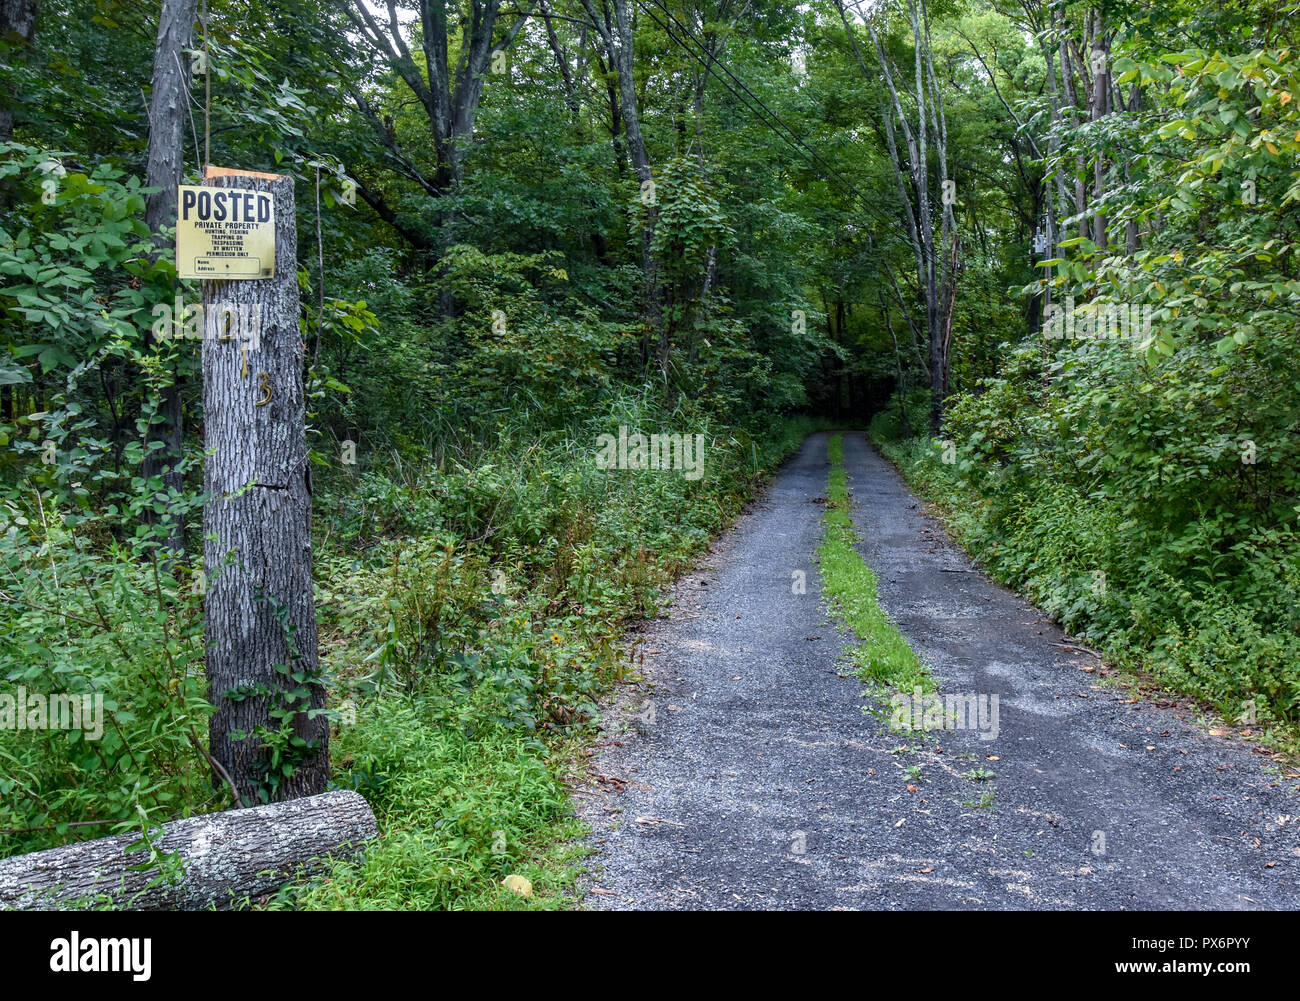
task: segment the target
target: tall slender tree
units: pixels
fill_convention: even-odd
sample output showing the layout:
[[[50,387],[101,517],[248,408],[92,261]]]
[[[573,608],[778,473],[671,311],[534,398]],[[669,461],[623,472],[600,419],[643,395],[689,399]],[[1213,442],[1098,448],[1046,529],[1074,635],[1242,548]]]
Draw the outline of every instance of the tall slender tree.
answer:
[[[147,185],[155,189],[146,199],[145,220],[160,250],[168,241],[164,229],[175,225],[178,187],[182,176],[185,119],[188,112],[190,85],[190,60],[185,52],[191,42],[198,0],[162,0],[151,80],[147,161]],[[184,404],[181,374],[173,373],[172,383],[163,390],[159,408],[161,420],[151,435],[151,449],[146,455],[144,472],[146,479],[161,473],[165,489],[178,494],[183,489]],[[184,522],[180,516],[170,513],[168,543],[173,554],[184,550]]]

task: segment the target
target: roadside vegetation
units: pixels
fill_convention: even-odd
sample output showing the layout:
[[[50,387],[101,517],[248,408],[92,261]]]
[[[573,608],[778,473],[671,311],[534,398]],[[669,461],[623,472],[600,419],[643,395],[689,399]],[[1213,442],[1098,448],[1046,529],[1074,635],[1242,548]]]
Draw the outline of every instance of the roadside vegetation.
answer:
[[[295,683],[329,698],[331,782],[368,798],[383,833],[365,861],[279,895],[274,907],[553,907],[565,902],[579,860],[564,782],[597,724],[599,698],[632,670],[620,638],[819,421],[863,425],[919,492],[937,504],[976,559],[1110,658],[1202,700],[1254,737],[1286,744],[1300,725],[1300,271],[1300,17],[1273,2],[1120,4],[1090,0],[828,0],[746,6],[726,0],[363,3],[358,0],[206,0],[206,27],[181,0],[9,0],[0,22],[0,697],[31,691],[103,698],[103,732],[0,727],[0,857],[126,832],[137,835],[142,865],[168,870],[154,843],[160,824],[234,803],[208,755],[211,708],[204,643],[205,423],[196,282],[178,279],[167,205],[177,183],[201,184],[200,161],[294,178],[300,314],[321,674]],[[865,679],[903,691],[936,684],[879,607],[878,582],[855,548],[840,438],[835,438],[820,560],[832,613],[857,637],[852,660]],[[701,435],[704,473],[599,466],[602,435]],[[315,748],[292,745],[293,712],[256,736],[281,773]],[[508,873],[532,879],[532,898],[499,888]],[[153,105],[172,110],[171,131],[150,125]],[[151,188],[149,164],[180,165]]]

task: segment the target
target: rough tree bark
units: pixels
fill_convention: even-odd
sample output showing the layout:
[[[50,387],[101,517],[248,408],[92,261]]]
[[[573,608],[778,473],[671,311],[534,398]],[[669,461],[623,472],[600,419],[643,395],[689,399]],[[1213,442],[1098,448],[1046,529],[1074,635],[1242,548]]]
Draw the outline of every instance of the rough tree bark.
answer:
[[[292,178],[269,175],[224,175],[209,170],[208,186],[246,188],[273,194],[276,232],[276,274],[268,280],[203,282],[203,297],[208,328],[203,339],[205,463],[205,565],[208,581],[205,605],[209,696],[217,709],[210,722],[210,749],[215,760],[229,773],[244,804],[257,803],[270,767],[270,753],[252,731],[273,723],[268,713],[280,703],[280,695],[253,694],[241,699],[226,696],[231,690],[289,692],[300,684],[275,667],[280,665],[304,678],[310,695],[296,704],[307,710],[324,709],[324,689],[318,679],[317,630],[312,590],[310,523],[311,504],[296,271],[296,235]],[[273,798],[286,799],[322,792],[328,775],[328,720],[301,710],[292,719],[293,735],[305,742],[293,774],[281,777]],[[261,327],[255,346],[220,338],[217,304],[252,305]]]
[[[130,871],[142,858],[124,850],[139,839],[136,833],[101,839],[0,860],[0,909],[54,910],[83,898],[107,893],[118,905],[137,910],[203,909],[270,892],[289,879],[310,876],[324,870],[327,857],[342,858],[358,854],[378,830],[374,816],[367,802],[354,791],[342,790],[285,803],[197,816],[164,824],[157,846],[162,853],[179,853],[186,872],[182,883],[147,886],[156,873]]]
[[[1070,57],[1066,29],[1062,27],[1059,42],[1059,52],[1062,75],[1062,85],[1065,97],[1065,103],[1071,127],[1077,128],[1079,121],[1079,109],[1077,93],[1074,80],[1074,68]],[[1085,165],[1082,156],[1076,156],[1076,168],[1073,178],[1073,197],[1078,224],[1078,235],[1086,239],[1090,233],[1089,221],[1086,214],[1087,202],[1084,175]]]
[[[634,33],[628,0],[612,0],[613,20],[598,13],[592,0],[580,0],[604,48],[608,64],[617,74],[618,109],[622,119],[629,156],[638,181],[644,190],[647,183],[653,184],[651,167],[640,123],[639,106],[635,88],[634,63]],[[660,331],[662,315],[657,265],[652,250],[654,231],[657,220],[657,206],[652,202],[647,207],[647,218],[641,233],[641,248],[644,279],[644,308],[647,331],[652,338]],[[660,343],[660,366],[666,370],[666,344]],[[643,341],[643,361],[649,361],[649,338]]]
[[[1110,96],[1109,41],[1101,11],[1094,11],[1089,20],[1091,37],[1089,58],[1092,81],[1090,96],[1090,120],[1094,125],[1111,112]],[[1093,241],[1101,250],[1108,246],[1107,219],[1101,207],[1106,191],[1107,163],[1098,137],[1094,163],[1094,181],[1093,202],[1096,207],[1093,226]]]
[[[904,167],[895,140],[889,111],[885,112],[885,132],[897,182],[902,193],[910,239],[917,261],[919,291],[924,311],[931,396],[930,426],[932,433],[939,433],[947,387],[958,244],[952,207],[943,196],[948,182],[946,124],[938,82],[933,69],[928,18],[923,0],[908,0],[908,14],[914,45],[914,90],[910,94],[916,105],[914,125],[910,120],[894,79],[899,72],[887,55],[874,23],[858,2],[853,7],[863,21],[872,40],[891,101],[893,114],[902,128],[909,162]],[[929,146],[932,138],[939,163],[940,237],[936,248],[934,217],[936,209],[929,179]],[[842,1],[837,5],[864,74],[870,75],[855,41]],[[911,182],[915,211],[903,180],[904,176]]]
[[[34,40],[38,13],[38,0],[0,0],[0,44],[11,47],[4,57],[12,64],[24,59]],[[0,142],[6,141],[11,137],[14,125],[14,115],[18,102],[18,94],[9,92],[0,92]]]
[[[177,196],[183,166],[184,128],[189,98],[189,62],[184,51],[190,44],[198,0],[163,0],[155,51],[151,88],[147,169],[147,186],[160,189],[146,198],[145,220],[160,248],[168,242],[161,229],[175,224]],[[144,477],[161,475],[165,489],[179,493],[183,488],[183,476],[180,469],[184,439],[183,386],[178,372],[172,384],[164,389],[160,403],[161,424],[151,428],[151,445],[162,444],[145,455]],[[179,555],[184,549],[184,521],[176,514],[167,514],[169,550]]]

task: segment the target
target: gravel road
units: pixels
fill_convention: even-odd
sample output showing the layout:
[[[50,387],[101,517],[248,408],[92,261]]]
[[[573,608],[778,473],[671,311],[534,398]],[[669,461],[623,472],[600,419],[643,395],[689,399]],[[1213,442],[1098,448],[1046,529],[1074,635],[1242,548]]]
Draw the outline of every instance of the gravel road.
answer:
[[[1078,651],[1037,609],[978,572],[861,434],[844,434],[845,460],[862,554],[878,575],[881,603],[931,669],[943,694],[998,696],[997,726],[932,732],[890,732],[888,699],[868,696],[841,659],[849,638],[826,618],[815,559],[827,485],[826,433],[812,436],[698,567],[677,582],[668,613],[631,638],[643,644],[645,682],[622,687],[608,708],[589,783],[574,792],[579,812],[590,824],[593,848],[583,906],[592,909],[1290,909],[1300,906],[1300,780],[1241,739],[1212,736],[1185,700],[1143,700],[1099,675],[1094,657]]]

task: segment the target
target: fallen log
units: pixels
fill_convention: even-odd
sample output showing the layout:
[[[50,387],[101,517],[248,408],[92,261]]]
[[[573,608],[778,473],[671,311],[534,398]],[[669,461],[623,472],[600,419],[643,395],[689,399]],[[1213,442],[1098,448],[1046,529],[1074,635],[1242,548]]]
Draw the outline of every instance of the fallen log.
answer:
[[[294,800],[192,817],[164,824],[156,847],[163,853],[179,853],[186,874],[180,882],[148,886],[158,871],[130,871],[148,857],[140,852],[126,854],[126,847],[140,840],[138,833],[99,839],[0,860],[0,909],[57,910],[91,898],[111,897],[114,907],[145,910],[192,910],[225,905],[232,901],[273,891],[286,881],[322,873],[329,859],[356,855],[378,831],[374,815],[365,799],[355,792],[342,790]]]

